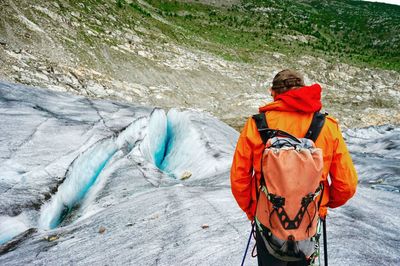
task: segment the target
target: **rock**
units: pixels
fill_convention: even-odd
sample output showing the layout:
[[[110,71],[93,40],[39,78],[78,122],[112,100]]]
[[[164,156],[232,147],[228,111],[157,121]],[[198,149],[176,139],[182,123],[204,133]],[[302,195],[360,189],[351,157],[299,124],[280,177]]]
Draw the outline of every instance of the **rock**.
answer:
[[[103,97],[108,95],[103,86],[97,83],[93,80],[89,80],[87,84],[86,90],[98,97]]]
[[[71,12],[71,15],[76,18],[80,18],[80,13],[76,12]]]
[[[201,227],[202,229],[206,229],[210,227],[209,226],[208,224],[202,224]]]
[[[102,234],[105,233],[106,229],[104,226],[100,226],[98,233]]]
[[[48,236],[44,236],[44,240],[49,241],[47,242],[52,242],[60,238],[58,237],[60,236],[54,235],[50,235]]]
[[[115,17],[109,14],[108,17],[109,19],[115,22],[117,21]]]
[[[276,59],[280,59],[281,57],[285,57],[285,55],[280,53],[275,52],[275,54],[274,52],[272,56]]]
[[[98,34],[90,30],[87,30],[87,34],[93,36],[97,37],[98,35]]]
[[[51,90],[63,92],[67,92],[68,91],[65,87],[54,85],[48,85],[47,88]]]
[[[125,37],[128,41],[129,44],[140,43],[144,42],[143,41],[143,39],[136,35],[128,33],[127,34],[126,32]]]
[[[39,79],[43,80],[47,82],[49,82],[49,78],[44,74],[38,72],[34,72],[36,73],[33,73],[33,76]]]
[[[149,219],[154,220],[159,219],[159,214],[155,214]]]
[[[180,178],[181,180],[185,180],[191,177],[192,175],[193,174],[189,171],[184,171],[186,172],[183,172]]]
[[[36,71],[37,70],[44,73],[45,72],[47,72],[47,66],[44,65],[40,65],[36,67]]]
[[[150,58],[150,60],[153,56],[152,54],[146,51],[142,50],[137,52],[138,55],[146,58]]]
[[[384,181],[384,179],[380,178],[380,179],[375,180],[371,180],[367,183],[372,184],[382,184]]]
[[[13,64],[12,69],[18,72],[20,72],[24,71],[24,69],[14,65]]]
[[[7,45],[7,42],[4,40],[0,39],[0,45],[5,46]]]

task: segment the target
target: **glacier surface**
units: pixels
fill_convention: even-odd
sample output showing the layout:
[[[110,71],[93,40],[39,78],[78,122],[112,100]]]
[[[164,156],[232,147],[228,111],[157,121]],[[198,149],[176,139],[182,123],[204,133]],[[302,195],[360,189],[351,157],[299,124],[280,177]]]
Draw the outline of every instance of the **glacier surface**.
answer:
[[[241,261],[251,226],[237,205],[230,192],[229,170],[238,135],[236,131],[210,115],[196,111],[172,109],[167,112],[161,109],[103,100],[97,100],[18,85],[0,82],[0,216],[0,265],[88,265],[238,265]],[[346,206],[328,212],[328,250],[331,265],[400,265],[400,217],[400,181],[399,128],[390,126],[348,130],[344,133],[360,176],[360,185],[356,195]],[[245,265],[257,265],[256,260],[248,254]]]

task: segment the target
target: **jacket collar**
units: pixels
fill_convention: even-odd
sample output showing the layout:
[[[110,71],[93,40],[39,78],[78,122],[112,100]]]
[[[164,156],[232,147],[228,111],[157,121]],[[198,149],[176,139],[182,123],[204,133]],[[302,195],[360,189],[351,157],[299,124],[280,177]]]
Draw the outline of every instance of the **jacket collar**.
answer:
[[[319,84],[314,84],[310,86],[306,86],[290,90],[284,93],[278,95],[274,98],[274,102],[268,104],[264,106],[259,108],[259,112],[263,112],[275,110],[279,111],[298,112],[312,113],[318,111],[322,108],[321,97],[321,93],[322,89]]]

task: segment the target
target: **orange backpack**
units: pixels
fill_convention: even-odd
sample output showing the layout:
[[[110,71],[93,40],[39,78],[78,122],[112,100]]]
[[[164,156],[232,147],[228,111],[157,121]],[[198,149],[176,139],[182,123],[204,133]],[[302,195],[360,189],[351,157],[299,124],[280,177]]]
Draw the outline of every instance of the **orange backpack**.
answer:
[[[323,165],[323,154],[321,149],[314,144],[325,122],[325,115],[317,112],[313,116],[312,122],[305,138],[297,138],[284,131],[269,129],[264,113],[253,116],[259,132],[265,146],[261,162],[262,173],[260,183],[257,189],[257,206],[255,218],[255,222],[269,253],[279,259],[285,261],[313,260],[318,254],[320,230],[319,207],[322,196],[323,186],[321,181]]]

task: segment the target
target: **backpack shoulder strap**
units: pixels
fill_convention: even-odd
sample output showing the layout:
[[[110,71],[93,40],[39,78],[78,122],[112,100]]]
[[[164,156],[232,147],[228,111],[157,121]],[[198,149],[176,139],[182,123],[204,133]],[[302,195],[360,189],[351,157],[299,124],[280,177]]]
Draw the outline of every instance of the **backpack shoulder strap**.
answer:
[[[313,116],[312,121],[308,130],[306,134],[305,138],[309,139],[315,142],[317,139],[320,133],[325,122],[325,120],[327,113],[323,114],[319,112],[315,112]]]
[[[266,114],[264,113],[260,113],[252,116],[256,124],[259,133],[264,145],[266,144],[269,138],[271,138],[271,132],[267,130],[268,128],[268,124],[266,118]],[[260,190],[262,185],[265,184],[264,175],[262,170],[261,173],[261,177],[259,187],[256,177],[254,184],[255,184],[255,188],[257,200],[257,203],[260,195]]]
[[[268,126],[265,113],[260,113],[252,116],[252,117],[255,121],[256,125],[262,140],[265,145],[270,137],[267,130]]]

